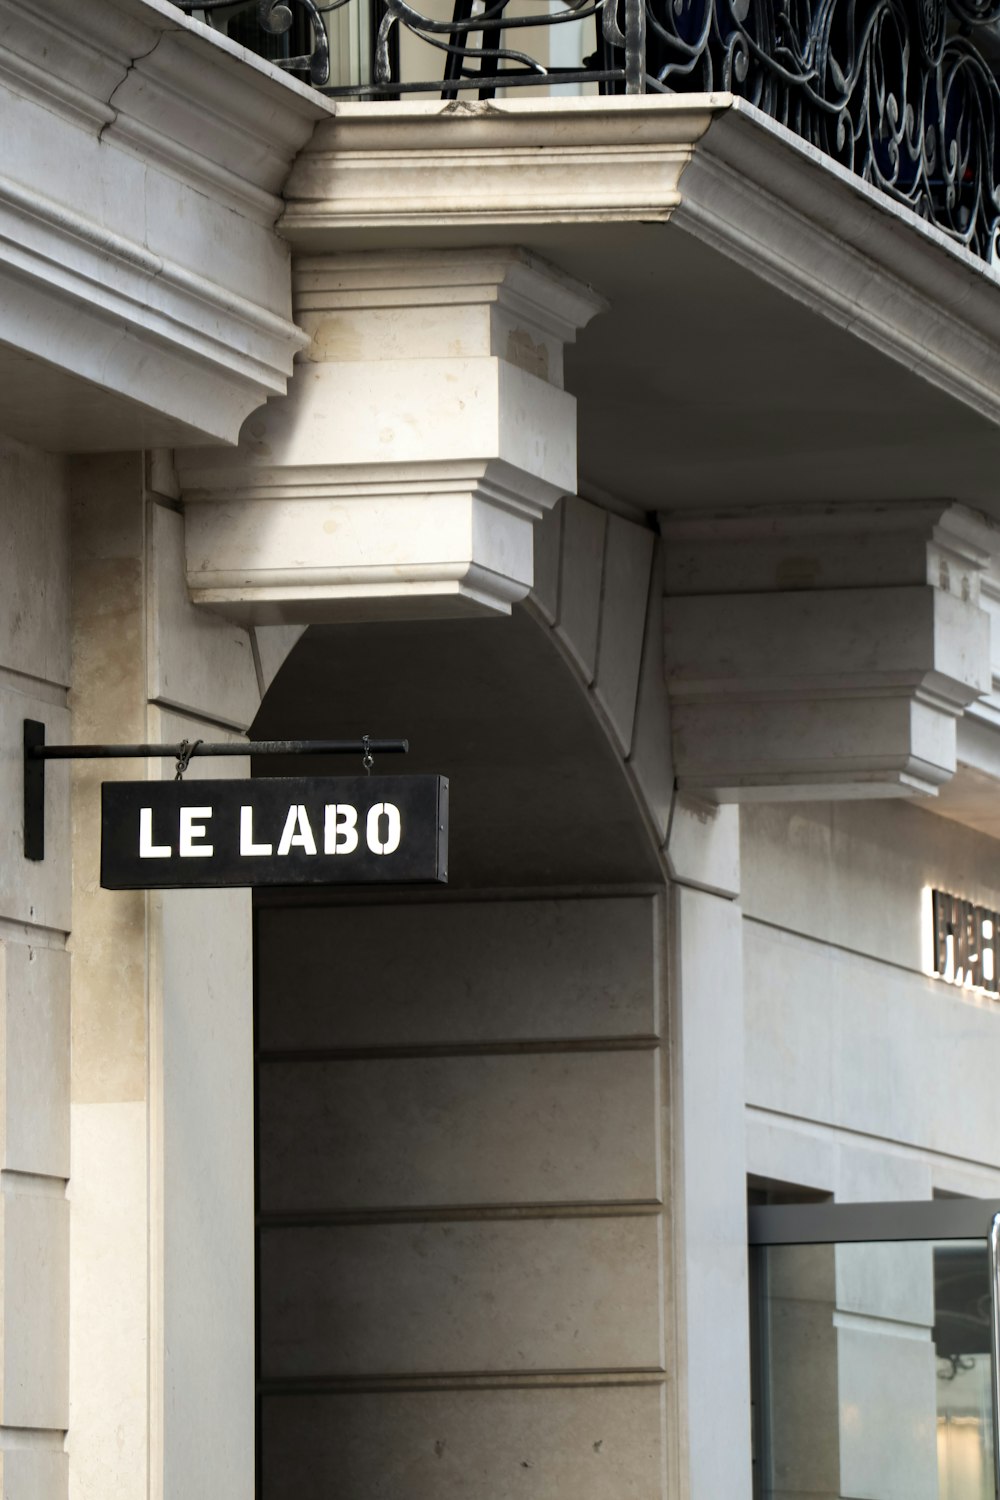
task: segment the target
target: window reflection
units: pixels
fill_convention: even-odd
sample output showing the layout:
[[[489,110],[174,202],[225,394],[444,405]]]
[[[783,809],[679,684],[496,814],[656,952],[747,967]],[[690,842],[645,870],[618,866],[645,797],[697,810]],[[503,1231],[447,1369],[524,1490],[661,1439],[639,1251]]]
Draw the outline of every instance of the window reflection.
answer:
[[[758,1253],[754,1326],[756,1389],[755,1471],[757,1500],[788,1500],[805,1494],[873,1500],[994,1500],[988,1251],[983,1241],[772,1246]]]
[[[983,1244],[944,1244],[933,1247],[935,1300],[934,1342],[937,1359],[937,1437],[939,1500],[993,1500],[992,1407],[990,1357],[990,1302],[988,1276],[988,1252]]]

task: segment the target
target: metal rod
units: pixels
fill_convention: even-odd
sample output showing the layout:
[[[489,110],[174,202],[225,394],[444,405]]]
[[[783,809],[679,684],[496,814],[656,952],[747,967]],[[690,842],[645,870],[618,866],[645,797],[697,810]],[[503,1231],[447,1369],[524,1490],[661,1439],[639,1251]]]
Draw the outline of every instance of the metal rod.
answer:
[[[67,745],[25,745],[25,759],[44,760],[140,758],[158,758],[177,759],[189,751],[191,758],[206,756],[311,755],[364,754],[366,750],[373,754],[408,753],[409,745],[406,739],[371,739],[344,740],[233,742],[204,742],[187,745],[138,744],[134,745],[95,744]]]
[[[362,757],[365,768],[370,770],[372,754],[408,753],[409,745],[407,739],[375,739],[368,736],[350,740],[282,740],[251,742],[184,742],[172,745],[154,744],[113,745],[109,744],[46,745],[44,722],[25,719],[23,729],[23,852],[26,859],[36,861],[44,860],[45,834],[45,762],[49,760],[158,758],[177,760],[178,779],[186,769],[191,758],[203,756],[220,757],[271,755],[357,755]]]
[[[1000,1277],[1000,1212],[992,1218],[989,1239],[991,1321],[991,1374],[993,1427],[994,1479],[996,1498],[1000,1500],[1000,1287],[997,1282]]]
[[[646,70],[646,0],[625,0],[625,61],[626,95],[643,94]]]
[[[836,1203],[754,1206],[748,1210],[748,1238],[751,1245],[810,1244],[969,1239],[984,1240],[1000,1215],[1000,1200],[964,1199],[937,1199],[906,1202]]]

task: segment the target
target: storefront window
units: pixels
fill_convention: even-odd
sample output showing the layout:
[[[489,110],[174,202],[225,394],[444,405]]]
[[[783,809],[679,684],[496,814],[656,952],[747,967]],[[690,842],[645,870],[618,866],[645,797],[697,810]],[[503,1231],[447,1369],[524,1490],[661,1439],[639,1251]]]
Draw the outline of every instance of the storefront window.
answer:
[[[980,1239],[832,1240],[822,1243],[759,1245],[752,1253],[756,1500],[785,1500],[789,1495],[864,1496],[868,1500],[996,1500],[993,1405],[991,1263],[987,1237]]]

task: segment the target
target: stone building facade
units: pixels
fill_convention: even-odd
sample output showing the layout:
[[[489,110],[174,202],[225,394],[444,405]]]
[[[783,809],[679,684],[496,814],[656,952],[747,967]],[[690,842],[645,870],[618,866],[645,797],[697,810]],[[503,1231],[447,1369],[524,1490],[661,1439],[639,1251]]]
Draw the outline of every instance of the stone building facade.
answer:
[[[331,98],[163,0],[0,0],[0,104],[8,149],[0,180],[0,498],[7,542],[0,556],[0,1489],[3,1500],[319,1500],[733,1500],[802,1494],[984,1500],[949,1468],[941,1376],[943,1345],[921,1262],[906,1307],[889,1307],[901,1273],[838,1251],[825,1287],[773,1270],[772,1305],[822,1308],[825,1345],[786,1341],[767,1468],[759,1430],[761,1342],[752,1327],[747,1205],[1000,1199],[1000,1013],[986,971],[936,970],[931,892],[1000,911],[1000,637],[990,633],[1000,605],[1000,292],[991,262],[731,93],[531,94],[480,100]],[[24,858],[23,721],[42,721],[49,745],[407,735],[409,766],[451,778],[451,878],[442,890],[110,891],[99,886],[100,781],[173,776],[170,759],[48,765],[43,860]],[[904,1390],[914,1448],[874,1438],[877,1389]],[[790,1420],[786,1393],[820,1369],[829,1383]],[[265,774],[246,749],[226,774]],[[823,1417],[827,1447],[800,1441]]]

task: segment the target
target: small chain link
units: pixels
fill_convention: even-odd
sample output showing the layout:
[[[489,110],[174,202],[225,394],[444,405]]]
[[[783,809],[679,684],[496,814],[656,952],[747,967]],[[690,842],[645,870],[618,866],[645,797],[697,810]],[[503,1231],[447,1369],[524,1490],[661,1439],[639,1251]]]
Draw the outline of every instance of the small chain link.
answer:
[[[185,739],[180,743],[180,752],[177,758],[174,781],[178,782],[182,781],[184,774],[188,768],[192,756],[204,741],[199,739],[192,743]]]

